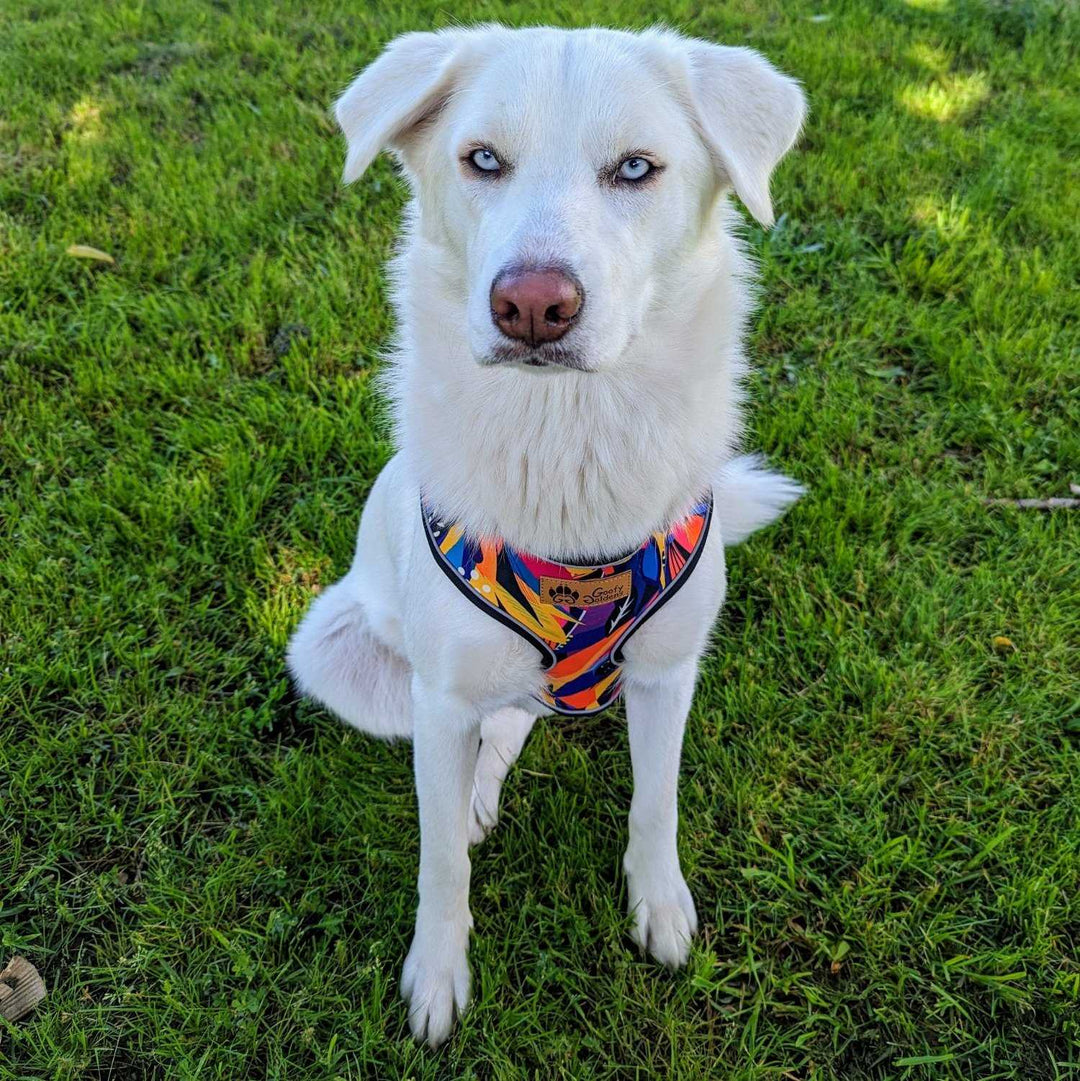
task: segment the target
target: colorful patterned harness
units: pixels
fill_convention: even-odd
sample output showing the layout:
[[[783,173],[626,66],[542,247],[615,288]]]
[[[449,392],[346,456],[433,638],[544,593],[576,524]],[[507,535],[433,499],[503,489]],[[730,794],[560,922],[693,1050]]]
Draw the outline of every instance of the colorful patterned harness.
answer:
[[[602,565],[579,566],[550,561],[511,548],[499,541],[468,539],[459,524],[446,522],[422,502],[422,517],[431,551],[440,567],[466,597],[534,645],[546,660],[547,687],[540,693],[542,702],[556,712],[569,715],[595,714],[613,703],[622,692],[622,650],[628,637],[676,593],[689,577],[703,549],[711,520],[713,502],[711,492],[687,517],[666,532],[655,532],[632,554]]]

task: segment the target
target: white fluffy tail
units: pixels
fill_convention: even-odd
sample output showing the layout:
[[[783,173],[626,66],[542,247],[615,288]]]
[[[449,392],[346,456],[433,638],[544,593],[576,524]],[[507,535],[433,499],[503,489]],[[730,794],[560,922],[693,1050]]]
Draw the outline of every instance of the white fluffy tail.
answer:
[[[300,690],[323,704],[353,727],[383,739],[412,738],[411,669],[407,662],[373,635],[350,582],[347,578],[330,587],[315,599],[289,643],[287,659],[289,668]]]
[[[766,468],[762,457],[758,455],[744,455],[734,459],[724,466],[714,487],[715,511],[724,545],[731,546],[742,542],[754,532],[778,519],[806,490],[791,478]]]

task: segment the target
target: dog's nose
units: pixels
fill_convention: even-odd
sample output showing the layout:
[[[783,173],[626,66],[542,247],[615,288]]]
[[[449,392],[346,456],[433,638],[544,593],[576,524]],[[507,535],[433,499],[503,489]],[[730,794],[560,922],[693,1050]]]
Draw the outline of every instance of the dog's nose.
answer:
[[[510,338],[526,341],[532,346],[557,340],[567,332],[582,306],[583,292],[579,283],[564,271],[554,267],[534,268],[512,268],[503,270],[494,280],[490,296],[490,305],[494,321],[501,331]]]

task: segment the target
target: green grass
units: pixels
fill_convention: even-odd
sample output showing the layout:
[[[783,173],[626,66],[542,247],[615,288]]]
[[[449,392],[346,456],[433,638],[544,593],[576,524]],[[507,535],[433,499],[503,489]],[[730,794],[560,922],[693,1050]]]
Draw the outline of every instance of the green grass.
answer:
[[[981,496],[1064,495],[1080,477],[1077,284],[1080,267],[1080,23],[1075,6],[1001,0],[736,0],[722,4],[595,2],[361,4],[7,0],[0,18],[0,958],[22,952],[44,971],[51,994],[33,1017],[0,1025],[0,1078],[357,1078],[1064,1079],[1080,1077],[1080,513],[986,508]],[[364,494],[390,449],[372,378],[391,323],[382,271],[405,193],[385,159],[352,191],[338,187],[343,152],[326,110],[341,85],[396,32],[464,19],[641,25],[646,14],[715,40],[753,45],[805,81],[814,107],[802,144],[776,177],[777,229],[746,232],[763,265],[763,305],[754,327],[753,442],[812,489],[784,522],[731,554],[730,597],[693,711],[682,776],[682,854],[704,927],[686,973],[670,975],[638,957],[628,943],[620,862],[632,781],[621,716],[541,722],[507,786],[503,823],[474,859],[476,1002],[446,1049],[434,1054],[411,1043],[396,984],[411,931],[418,841],[409,748],[367,741],[288,693],[282,647],[316,586],[345,570]],[[73,242],[109,251],[113,266],[64,254]]]

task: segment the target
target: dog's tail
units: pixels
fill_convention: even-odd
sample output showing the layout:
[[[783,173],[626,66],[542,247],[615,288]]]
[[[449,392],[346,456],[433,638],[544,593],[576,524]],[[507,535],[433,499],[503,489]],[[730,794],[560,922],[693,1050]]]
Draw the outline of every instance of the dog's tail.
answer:
[[[724,545],[731,546],[742,542],[754,532],[778,519],[806,490],[791,478],[766,468],[763,457],[756,455],[745,455],[733,459],[724,466],[714,487],[715,510]]]
[[[318,700],[351,726],[383,739],[410,738],[412,733],[411,670],[408,663],[375,636],[356,597],[353,583],[347,576],[316,597],[288,645],[287,665],[301,692]]]

